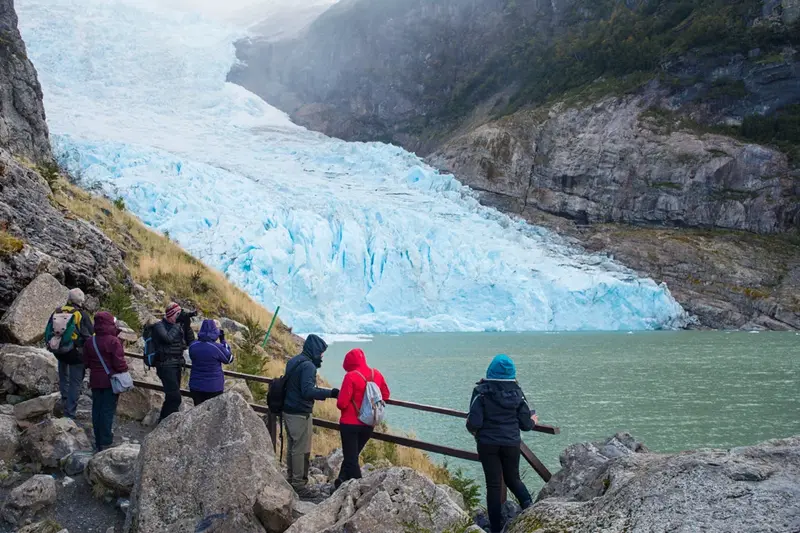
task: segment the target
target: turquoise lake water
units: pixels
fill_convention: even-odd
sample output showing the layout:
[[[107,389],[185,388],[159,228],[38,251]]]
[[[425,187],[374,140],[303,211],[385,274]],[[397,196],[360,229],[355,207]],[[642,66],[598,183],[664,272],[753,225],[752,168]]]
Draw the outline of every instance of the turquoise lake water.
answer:
[[[341,365],[346,351],[358,346],[366,352],[369,364],[382,370],[396,399],[466,410],[474,383],[484,375],[487,364],[496,353],[507,353],[517,362],[519,381],[540,416],[540,423],[561,427],[561,435],[527,434],[523,438],[553,473],[559,469],[559,454],[568,444],[608,437],[619,431],[629,431],[654,451],[671,452],[706,447],[730,447],[754,444],[763,440],[800,434],[800,336],[792,333],[700,332],[630,333],[471,333],[376,336],[368,340],[334,343],[326,354],[321,373],[333,383],[339,383],[344,374]],[[474,441],[464,428],[464,420],[391,406],[387,414],[392,428],[414,433],[418,438],[456,447],[474,450]],[[449,465],[464,467],[473,477],[482,478],[477,464],[449,459]],[[524,478],[533,489],[542,483],[532,471]]]

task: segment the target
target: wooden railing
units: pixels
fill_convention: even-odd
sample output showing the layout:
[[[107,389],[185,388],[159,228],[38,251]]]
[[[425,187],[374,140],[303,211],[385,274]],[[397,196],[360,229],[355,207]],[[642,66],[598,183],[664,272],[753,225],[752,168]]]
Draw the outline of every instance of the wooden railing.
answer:
[[[375,439],[428,452],[471,461],[479,461],[478,454],[474,451],[459,449],[401,436],[375,431],[371,437]],[[399,400],[389,399],[386,404],[415,410],[440,414],[463,419],[467,419],[468,413],[463,411]],[[526,444],[521,443],[521,454],[528,463],[545,482],[549,481],[552,475],[546,467],[530,449]],[[274,414],[264,405],[250,404],[251,408],[256,412],[266,415],[266,423],[272,439],[273,446],[277,447],[277,439],[279,434],[278,417]],[[228,377],[267,384],[271,384],[271,378],[246,374],[224,370],[224,375]],[[312,422],[315,426],[339,431],[339,423],[322,419],[314,418]],[[559,434],[560,429],[552,426],[536,424],[533,431],[553,435]],[[134,381],[134,385],[139,388],[163,392],[163,386],[140,381]],[[141,360],[143,356],[135,353],[125,352],[125,356]],[[182,396],[190,396],[190,391],[181,389]],[[191,364],[187,364],[186,368],[191,368]]]

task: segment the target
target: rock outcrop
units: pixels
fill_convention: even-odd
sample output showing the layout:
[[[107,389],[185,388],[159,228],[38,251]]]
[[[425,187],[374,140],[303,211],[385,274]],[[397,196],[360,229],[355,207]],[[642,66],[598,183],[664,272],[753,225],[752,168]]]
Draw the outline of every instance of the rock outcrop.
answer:
[[[126,533],[192,533],[197,530],[223,532],[281,533],[291,524],[294,493],[282,475],[272,450],[270,438],[263,422],[237,393],[226,393],[191,410],[174,415],[162,423],[145,439],[136,465],[135,482],[125,528]]]
[[[66,418],[53,419],[49,418],[29,428],[22,434],[21,442],[26,454],[34,461],[44,466],[52,468],[58,468],[62,459],[77,451],[91,450],[91,445],[84,430],[78,427],[73,420]]]
[[[38,276],[22,290],[0,320],[0,339],[20,344],[32,344],[42,339],[47,322],[54,309],[67,303],[68,294],[69,290],[58,282],[54,277],[46,273]]]
[[[92,485],[104,491],[109,491],[118,496],[125,496],[129,495],[134,485],[135,464],[140,452],[140,446],[136,444],[124,444],[117,447],[110,448],[94,455],[88,463],[85,470],[86,477]]]
[[[449,497],[447,492],[438,487],[429,479],[409,468],[394,467],[375,472],[360,480],[351,480],[340,487],[334,494],[288,528],[287,533],[369,533],[379,531],[386,533],[404,533],[411,528],[415,531],[482,531],[476,526],[470,526],[471,518]]]
[[[0,0],[0,134],[0,243],[0,312],[5,311],[20,291],[40,274],[49,273],[71,288],[78,286],[91,296],[106,293],[110,288],[110,282],[128,274],[120,250],[96,228],[89,223],[66,216],[54,201],[48,180],[52,181],[58,171],[53,165],[42,99],[42,92],[33,66],[27,56],[17,25],[18,21],[12,0]]]
[[[28,398],[50,394],[58,390],[58,382],[57,363],[52,354],[43,349],[5,344],[0,346],[0,377],[2,381],[0,387],[0,395],[7,394],[12,394]]]
[[[3,508],[2,514],[4,519],[12,524],[19,524],[23,519],[32,517],[40,510],[56,502],[57,492],[55,479],[48,475],[35,475],[27,481],[14,489],[10,494]]]
[[[776,150],[740,142],[724,136],[700,134],[684,128],[673,131],[673,120],[647,111],[659,94],[609,99],[573,109],[556,105],[549,109],[520,113],[480,127],[454,139],[429,158],[434,166],[452,172],[481,195],[483,202],[530,219],[540,212],[561,216],[583,224],[612,223],[743,230],[758,233],[778,233],[800,227],[800,205],[785,154]]]
[[[42,162],[50,159],[50,147],[43,101],[43,93],[34,67],[28,58],[25,45],[18,30],[18,21],[14,6],[13,0],[0,0],[0,37],[2,44],[0,51],[0,147],[24,156],[33,161]]]
[[[536,531],[563,531],[571,533],[593,533],[600,530],[609,533],[658,533],[681,530],[716,532],[746,531],[750,533],[785,532],[797,531],[800,524],[800,437],[769,441],[755,446],[720,450],[702,450],[674,455],[645,453],[631,436],[619,435],[614,439],[598,443],[573,446],[562,457],[563,470],[543,489],[538,502],[521,516],[510,529],[510,533],[528,533]]]

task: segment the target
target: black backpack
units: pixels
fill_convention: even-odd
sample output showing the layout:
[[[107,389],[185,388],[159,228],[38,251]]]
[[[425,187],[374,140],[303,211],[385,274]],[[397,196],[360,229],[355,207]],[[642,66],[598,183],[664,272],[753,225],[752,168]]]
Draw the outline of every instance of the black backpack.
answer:
[[[273,379],[269,387],[266,399],[268,409],[272,414],[279,415],[283,413],[284,405],[288,386],[289,378],[294,370],[304,363],[300,362],[284,375],[277,378]]]
[[[155,325],[149,324],[144,326],[142,333],[142,337],[144,341],[143,353],[145,368],[147,370],[156,366],[159,362],[157,349],[154,341],[152,337],[152,331]]]

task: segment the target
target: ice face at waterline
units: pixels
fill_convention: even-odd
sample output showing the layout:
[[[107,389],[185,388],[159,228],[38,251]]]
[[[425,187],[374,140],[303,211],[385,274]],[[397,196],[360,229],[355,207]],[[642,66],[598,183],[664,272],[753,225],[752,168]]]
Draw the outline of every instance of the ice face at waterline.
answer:
[[[57,157],[87,185],[99,187],[112,197],[122,197],[129,208],[150,226],[163,231],[269,307],[282,306],[282,317],[300,331],[349,332],[406,332],[410,331],[648,329],[679,326],[684,313],[666,289],[602,257],[582,253],[548,232],[482,207],[454,177],[437,173],[412,154],[388,144],[340,142],[295,126],[285,115],[242,88],[225,82],[226,73],[235,60],[233,44],[240,31],[190,14],[167,10],[154,0],[16,0],[22,32],[44,88],[46,108]]]

